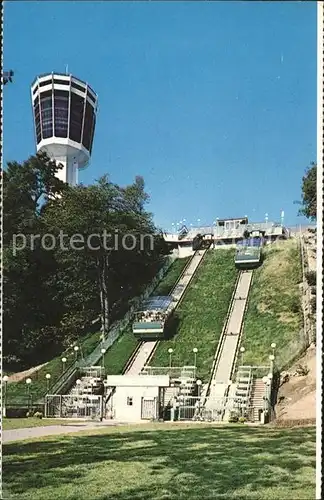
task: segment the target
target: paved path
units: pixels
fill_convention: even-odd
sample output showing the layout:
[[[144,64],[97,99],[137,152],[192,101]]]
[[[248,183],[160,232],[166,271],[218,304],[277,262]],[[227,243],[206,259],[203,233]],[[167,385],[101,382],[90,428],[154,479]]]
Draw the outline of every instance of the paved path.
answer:
[[[252,271],[241,273],[235,293],[229,320],[223,339],[221,339],[222,345],[214,377],[214,382],[219,383],[228,383],[234,362],[241,331],[245,308],[252,278]]]
[[[111,421],[106,421],[101,423],[97,422],[96,423],[90,422],[83,422],[79,424],[72,424],[58,425],[39,427],[6,430],[2,432],[2,441],[4,444],[10,442],[43,437],[47,436],[56,435],[79,432],[86,430],[92,430],[105,427],[115,426],[121,423]]]

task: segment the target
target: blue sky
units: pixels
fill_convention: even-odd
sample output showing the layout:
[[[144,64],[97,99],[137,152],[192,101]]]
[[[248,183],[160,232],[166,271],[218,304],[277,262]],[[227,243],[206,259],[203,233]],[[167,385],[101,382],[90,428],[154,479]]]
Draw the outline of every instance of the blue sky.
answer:
[[[29,86],[37,74],[54,71],[64,72],[67,63],[71,73],[89,83],[99,96],[99,111],[91,161],[88,169],[80,173],[79,181],[87,185],[107,172],[116,183],[127,184],[137,175],[143,175],[151,200],[149,207],[157,224],[165,228],[184,218],[189,223],[211,223],[215,218],[249,216],[251,220],[263,220],[266,211],[270,220],[278,220],[281,208],[285,210],[285,220],[288,226],[306,221],[296,215],[299,207],[292,202],[300,197],[301,178],[306,167],[316,158],[316,2],[73,2],[28,2],[6,2],[4,14],[4,66],[15,71],[14,84],[4,88],[4,162],[11,160],[22,161],[35,152],[34,136]]]

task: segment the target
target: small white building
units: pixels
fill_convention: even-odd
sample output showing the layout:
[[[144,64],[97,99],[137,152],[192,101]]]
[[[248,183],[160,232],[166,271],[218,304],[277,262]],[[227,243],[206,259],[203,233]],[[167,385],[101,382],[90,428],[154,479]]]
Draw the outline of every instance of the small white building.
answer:
[[[113,388],[113,392],[108,405],[107,412],[112,419],[125,422],[137,422],[145,420],[150,420],[159,418],[160,412],[162,409],[165,389],[170,386],[170,375],[109,375],[105,384],[109,392]]]

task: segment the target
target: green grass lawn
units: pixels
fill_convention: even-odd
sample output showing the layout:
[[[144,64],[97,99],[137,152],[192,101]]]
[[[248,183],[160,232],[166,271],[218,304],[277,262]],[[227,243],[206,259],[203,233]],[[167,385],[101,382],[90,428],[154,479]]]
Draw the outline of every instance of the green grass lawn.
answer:
[[[266,427],[195,425],[156,424],[148,426],[119,427],[90,432],[11,443],[3,445],[3,490],[5,499],[34,500],[152,500],[204,499],[271,500],[309,500],[315,498],[315,427],[282,429]]]
[[[126,330],[109,349],[105,355],[105,366],[108,373],[112,375],[121,374],[129,358],[136,347],[138,342],[133,335],[131,324]],[[165,276],[154,290],[153,295],[168,295],[174,286],[188,261],[189,258],[175,260],[172,264]]]
[[[62,357],[67,357],[65,368],[68,368],[75,361],[75,353],[70,349],[50,361],[36,373],[31,376],[32,381],[30,392],[33,397],[33,401],[43,397],[47,390],[47,382],[45,377],[47,373],[51,374],[51,383],[54,383],[62,373]],[[133,351],[137,342],[129,328],[113,345],[106,353],[105,364],[110,374],[117,374],[121,372],[129,357]],[[171,266],[163,280],[159,284],[154,292],[155,295],[168,294],[176,282],[189,258],[176,260]],[[25,380],[15,383],[11,383],[7,385],[7,406],[12,402],[23,404],[27,402],[27,389]],[[86,357],[93,351],[100,341],[100,332],[95,332],[88,335],[84,338],[81,345],[83,356]]]
[[[234,249],[219,249],[208,251],[205,259],[193,280],[182,302],[177,310],[177,314],[179,322],[176,335],[171,340],[161,341],[151,362],[150,366],[168,366],[169,362],[168,348],[173,348],[172,361],[173,366],[193,365],[194,361],[193,348],[198,348],[197,361],[197,370],[200,378],[207,381],[215,353],[234,288],[238,271],[234,267]]]
[[[301,261],[299,251],[295,239],[276,243],[272,246],[268,246],[265,250],[265,259],[263,265],[254,272],[253,282],[244,325],[242,344],[245,348],[244,359],[244,364],[260,365],[269,362],[268,358],[272,351],[270,346],[272,342],[276,343],[277,364],[279,367],[289,361],[289,357],[300,344],[300,332],[303,322],[299,284],[302,279]]]
[[[45,418],[41,419],[37,418],[3,418],[2,423],[2,430],[8,430],[28,428],[35,427],[39,427],[55,425],[72,425],[76,423],[80,424],[80,420],[71,420],[49,419]]]

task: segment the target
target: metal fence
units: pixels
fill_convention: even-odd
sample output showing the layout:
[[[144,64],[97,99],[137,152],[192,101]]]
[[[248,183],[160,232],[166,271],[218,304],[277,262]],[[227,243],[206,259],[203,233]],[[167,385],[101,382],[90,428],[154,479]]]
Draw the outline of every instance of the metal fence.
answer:
[[[247,420],[252,420],[253,416],[253,407],[247,404],[243,398],[237,397],[226,397],[218,398],[206,397],[208,398],[191,396],[189,397],[180,398],[178,407],[177,408],[177,420],[207,421],[212,422],[226,420],[230,419],[232,413],[239,417],[243,417]]]
[[[232,382],[234,383],[238,382],[239,378],[244,376],[244,372],[250,374],[250,377],[254,379],[259,378],[263,378],[264,376],[268,376],[269,373],[272,373],[272,368],[270,364],[268,365],[259,366],[247,365],[242,365],[238,366],[238,368],[235,374],[232,378]]]
[[[140,374],[141,375],[168,375],[175,380],[177,378],[182,379],[196,379],[196,366],[170,367],[158,367],[146,366]]]
[[[101,419],[103,416],[103,400],[102,396],[88,395],[59,395],[47,395],[45,398],[45,417],[58,418],[82,418]]]
[[[81,375],[85,377],[99,378],[103,378],[105,375],[105,368],[101,366],[86,366],[80,368],[80,375]]]

